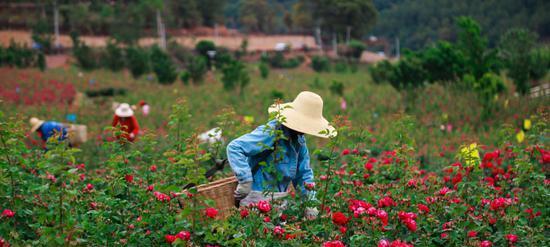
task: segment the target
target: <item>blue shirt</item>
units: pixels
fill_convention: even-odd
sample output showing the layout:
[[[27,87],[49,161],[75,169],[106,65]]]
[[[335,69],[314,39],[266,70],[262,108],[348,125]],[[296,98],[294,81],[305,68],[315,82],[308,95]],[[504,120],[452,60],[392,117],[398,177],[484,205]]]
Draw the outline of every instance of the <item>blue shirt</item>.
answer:
[[[67,137],[67,128],[60,123],[51,121],[47,121],[43,123],[39,129],[42,135],[41,136],[42,140],[46,142],[49,138],[53,136],[57,133],[62,133],[62,135],[57,139],[60,141],[65,140]]]
[[[273,147],[275,137],[271,130],[277,129],[277,121],[273,120],[266,124],[258,127],[252,132],[244,135],[230,142],[227,147],[227,155],[229,163],[239,182],[253,182],[252,190],[257,191],[262,191],[270,189],[281,192],[286,192],[291,181],[296,189],[301,188],[301,193],[305,195],[314,195],[305,189],[304,183],[314,183],[314,176],[310,164],[309,152],[303,135],[299,135],[296,141],[279,139],[274,154],[283,156],[278,158],[279,162],[275,166],[282,179],[278,183],[274,183],[276,178],[265,170],[273,161],[274,153],[268,156],[264,155],[266,148]],[[252,168],[258,165],[263,161],[267,162],[267,166],[260,166],[256,174],[252,174]],[[289,136],[288,129],[283,128],[285,136]]]

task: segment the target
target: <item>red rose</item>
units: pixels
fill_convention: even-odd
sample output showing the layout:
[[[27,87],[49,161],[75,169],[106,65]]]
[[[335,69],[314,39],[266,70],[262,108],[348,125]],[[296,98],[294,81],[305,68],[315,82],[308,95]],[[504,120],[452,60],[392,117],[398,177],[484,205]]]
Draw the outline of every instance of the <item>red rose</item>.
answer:
[[[152,172],[156,172],[157,170],[157,166],[156,165],[152,165],[150,168],[151,173]]]
[[[281,236],[284,234],[285,230],[280,226],[275,226],[273,230],[274,235]]]
[[[387,212],[386,212],[383,210],[380,209],[376,211],[376,215],[382,222],[385,227],[388,223],[388,216]]]
[[[429,207],[423,204],[418,204],[417,207],[418,205],[418,209],[420,213],[429,213],[430,211]]]
[[[166,242],[171,244],[176,240],[176,236],[175,235],[171,235],[167,234],[166,236],[165,234],[165,238]]]
[[[339,230],[342,234],[346,234],[347,230],[348,229],[344,226],[341,226],[339,229]]]
[[[516,243],[518,239],[517,235],[513,234],[509,234],[505,235],[505,238],[512,244]]]
[[[259,201],[257,205],[257,208],[262,212],[266,213],[270,211],[271,210],[271,206],[270,206],[269,202],[265,201]]]
[[[88,190],[91,190],[95,187],[91,184],[89,182],[86,186],[87,191]]]
[[[349,218],[344,215],[344,214],[340,212],[335,212],[337,213],[333,213],[332,218],[333,223],[337,225],[343,226],[347,224],[349,220]]]
[[[267,216],[264,218],[264,222],[268,223],[269,222],[271,221],[269,216]]]
[[[1,216],[3,217],[10,218],[14,217],[15,213],[15,212],[9,209],[5,209],[2,213]]]
[[[480,247],[490,247],[492,246],[492,242],[488,241],[489,240],[485,240],[480,243]]]
[[[411,179],[407,182],[407,186],[412,187],[416,187],[417,185],[417,181],[413,179]]]
[[[441,235],[441,239],[446,239],[448,236],[448,234],[446,233],[442,233]]]
[[[371,171],[373,168],[373,164],[369,162],[366,162],[364,165],[364,167],[366,170]]]
[[[342,152],[342,156],[344,156],[350,154],[350,150],[348,149],[344,149]]]
[[[411,231],[416,233],[417,227],[416,221],[415,221],[412,219],[409,218],[404,221],[405,226]]]
[[[249,215],[249,211],[248,210],[243,208],[240,212],[241,218],[245,218]]]
[[[147,188],[147,191],[153,191],[154,190],[154,186],[153,185],[149,185]]]
[[[127,174],[129,175],[125,175],[125,179],[128,183],[132,183],[134,178],[133,175]]]
[[[322,247],[345,247],[345,246],[342,242],[338,240],[336,240],[332,241],[324,242],[322,245]]]
[[[477,232],[475,231],[469,231],[467,235],[468,237],[473,238],[477,237]]]
[[[205,211],[206,216],[210,218],[215,218],[218,214],[218,210],[217,210],[213,208],[207,208]]]
[[[186,241],[190,240],[191,235],[190,232],[186,231],[180,231],[177,235],[176,233],[176,238],[178,238]]]
[[[92,209],[96,209],[98,205],[97,204],[96,202],[92,202],[91,201],[90,206]]]

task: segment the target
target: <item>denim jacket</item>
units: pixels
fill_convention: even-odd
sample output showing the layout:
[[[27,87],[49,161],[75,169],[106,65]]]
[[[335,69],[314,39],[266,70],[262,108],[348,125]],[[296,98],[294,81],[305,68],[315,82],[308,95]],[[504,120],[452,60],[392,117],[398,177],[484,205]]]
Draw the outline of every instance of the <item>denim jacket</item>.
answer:
[[[310,160],[309,153],[304,136],[300,135],[297,140],[293,142],[289,140],[279,140],[277,144],[277,152],[281,152],[283,157],[279,158],[279,162],[276,166],[277,171],[282,176],[282,180],[278,184],[272,183],[276,179],[266,171],[264,173],[265,166],[260,167],[256,174],[252,174],[252,169],[264,160],[269,165],[273,160],[273,155],[266,156],[262,155],[266,148],[273,146],[275,137],[271,135],[270,130],[277,128],[277,122],[274,120],[267,123],[269,129],[264,125],[258,127],[252,132],[244,135],[230,142],[227,147],[227,156],[231,167],[237,178],[239,183],[248,182],[253,182],[252,187],[252,191],[263,191],[269,189],[280,192],[286,192],[291,181],[296,189],[300,188],[302,194],[309,197],[314,196],[313,193],[309,193],[304,187],[304,183],[314,183],[314,177],[313,172],[310,166]],[[283,133],[288,137],[288,133]]]

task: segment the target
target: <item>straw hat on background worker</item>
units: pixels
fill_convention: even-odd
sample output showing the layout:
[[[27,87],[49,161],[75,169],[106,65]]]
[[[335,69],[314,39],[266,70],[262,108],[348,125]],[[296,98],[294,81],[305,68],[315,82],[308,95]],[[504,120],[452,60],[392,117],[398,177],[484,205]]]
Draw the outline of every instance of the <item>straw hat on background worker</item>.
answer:
[[[133,110],[130,106],[130,105],[126,103],[122,103],[116,108],[115,113],[118,117],[130,117],[134,115],[134,111]]]
[[[323,99],[318,95],[308,91],[303,91],[295,98],[293,102],[281,104],[272,105],[268,110],[269,113],[280,111],[281,116],[285,118],[283,124],[285,126],[293,130],[303,133],[319,137],[326,138],[333,137],[337,134],[334,127],[330,125],[328,121],[323,116]],[[321,134],[320,132],[328,130],[328,134]]]
[[[42,125],[45,121],[43,120],[41,120],[35,117],[32,117],[29,121],[29,122],[31,126],[31,132],[34,132],[38,130]]]

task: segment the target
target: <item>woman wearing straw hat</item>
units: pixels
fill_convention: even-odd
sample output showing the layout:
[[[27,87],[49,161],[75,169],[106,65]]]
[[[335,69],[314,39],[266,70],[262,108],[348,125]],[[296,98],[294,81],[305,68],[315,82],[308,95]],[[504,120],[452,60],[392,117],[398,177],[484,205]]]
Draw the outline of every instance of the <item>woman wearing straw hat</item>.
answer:
[[[273,120],[264,125],[257,128],[252,132],[244,135],[232,141],[227,147],[227,154],[229,163],[239,182],[235,194],[235,198],[240,201],[240,206],[246,206],[262,200],[267,200],[271,198],[280,198],[285,196],[290,182],[307,198],[314,199],[314,193],[306,189],[305,185],[313,185],[314,177],[310,162],[309,152],[303,134],[307,134],[323,138],[328,138],[336,135],[335,130],[322,115],[323,105],[322,97],[314,93],[305,91],[299,94],[292,103],[275,105],[269,108],[270,113],[278,112],[281,121]],[[275,156],[277,160],[275,166],[277,171],[283,178],[278,180],[264,168],[269,167],[258,165],[263,161],[268,164],[272,163]],[[317,210],[309,207],[305,214],[309,219],[317,216]],[[274,129],[280,130],[287,138],[275,141]],[[267,198],[263,196],[263,191],[276,191]],[[274,155],[270,155],[274,152],[281,153],[283,157]],[[276,151],[265,149],[272,146]]]
[[[133,142],[137,136],[139,131],[139,126],[137,120],[134,115],[133,111],[129,104],[123,103],[116,108],[114,117],[112,122],[112,126],[115,127],[119,126],[124,133],[117,138],[124,138],[131,142]]]
[[[39,119],[33,116],[29,121],[31,128],[31,132],[37,132],[44,144],[48,141],[48,139],[52,137],[57,135],[58,140],[61,141],[67,139],[67,127],[60,123],[52,121],[46,121]]]

